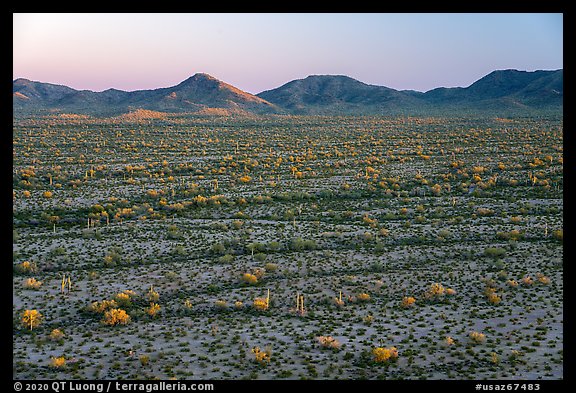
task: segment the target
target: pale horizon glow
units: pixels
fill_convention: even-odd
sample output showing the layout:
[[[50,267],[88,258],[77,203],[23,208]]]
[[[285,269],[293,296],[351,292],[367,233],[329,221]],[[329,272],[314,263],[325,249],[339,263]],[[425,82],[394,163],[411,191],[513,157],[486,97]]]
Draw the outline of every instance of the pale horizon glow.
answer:
[[[311,75],[346,75],[365,83],[403,90],[427,91],[439,87],[466,87],[494,70],[515,69],[526,71],[563,69],[563,15],[558,13],[430,14],[367,14],[357,13],[279,14],[30,14],[15,13],[13,17],[13,79],[22,78],[67,86],[80,90],[103,91],[112,88],[128,91],[152,89],[173,86],[199,72],[206,73],[247,92],[256,94]]]

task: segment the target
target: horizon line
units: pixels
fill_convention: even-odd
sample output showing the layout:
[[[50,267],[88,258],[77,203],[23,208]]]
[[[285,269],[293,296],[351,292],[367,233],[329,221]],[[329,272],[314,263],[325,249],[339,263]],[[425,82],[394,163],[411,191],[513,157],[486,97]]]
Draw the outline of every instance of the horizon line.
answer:
[[[346,77],[367,85],[387,88],[398,91],[412,91],[421,93],[425,93],[440,88],[467,88],[479,80],[495,72],[502,71],[535,72],[541,71],[554,72],[563,70],[563,68],[553,69],[538,69],[530,71],[511,68],[506,68],[504,69],[495,69],[477,79],[468,86],[455,86],[451,87],[439,86],[423,91],[412,89],[395,89],[387,86],[368,83],[344,74],[310,74],[302,78],[293,79],[283,83],[276,87],[269,89],[263,90],[258,93],[250,93],[245,90],[241,89],[234,85],[205,72],[197,72],[185,79],[173,85],[146,89],[124,90],[112,87],[101,90],[81,89],[75,88],[65,84],[35,80],[24,77],[18,77],[13,79],[13,83],[19,80],[25,80],[30,82],[47,84],[66,87],[78,91],[85,91],[95,93],[102,93],[110,90],[114,90],[128,93],[144,91],[149,91],[172,88],[197,75],[206,75],[219,81],[227,84],[255,96],[264,92],[274,90],[294,81],[304,80],[310,77],[326,76],[339,77]]]

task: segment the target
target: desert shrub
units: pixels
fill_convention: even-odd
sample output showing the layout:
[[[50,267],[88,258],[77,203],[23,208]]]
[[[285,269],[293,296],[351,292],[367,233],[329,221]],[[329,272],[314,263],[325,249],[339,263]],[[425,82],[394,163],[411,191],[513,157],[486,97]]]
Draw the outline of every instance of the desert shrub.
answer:
[[[251,351],[254,355],[254,361],[262,365],[264,365],[270,362],[271,358],[271,348],[267,347],[264,352],[257,346],[253,347]]]
[[[151,302],[149,307],[145,308],[145,310],[144,310],[149,316],[153,318],[157,315],[161,308],[161,307],[159,304]]]
[[[549,278],[541,273],[537,273],[536,275],[537,281],[541,283],[542,284],[547,285],[551,282]]]
[[[253,307],[258,310],[260,311],[264,311],[268,309],[269,305],[269,304],[266,299],[267,298],[255,298],[253,302]]]
[[[266,260],[267,256],[265,253],[258,253],[254,255],[254,259],[257,261],[262,262]]]
[[[376,363],[386,363],[397,360],[398,356],[398,352],[396,347],[388,347],[390,348],[382,347],[377,347],[372,349],[373,359]]]
[[[123,292],[122,293],[116,294],[114,298],[118,306],[123,307],[127,307],[131,306],[131,303],[132,299],[130,295],[130,294]]]
[[[15,270],[19,273],[26,274],[34,273],[38,271],[38,269],[36,263],[28,261],[24,261],[19,264],[15,266]]]
[[[61,340],[64,336],[64,334],[61,330],[56,328],[51,331],[49,338],[53,341],[57,341]]]
[[[224,300],[219,300],[215,301],[215,307],[218,309],[222,310],[227,309],[227,302]]]
[[[55,368],[61,368],[65,367],[66,363],[66,361],[64,357],[63,356],[61,357],[51,357],[50,366],[50,367]]]
[[[497,294],[496,293],[496,289],[493,287],[488,286],[487,288],[486,286],[484,293],[489,303],[495,305],[499,304],[501,301],[501,297]]]
[[[277,271],[278,267],[278,265],[274,263],[266,263],[266,266],[265,264],[264,268],[266,271],[271,273]]]
[[[430,285],[430,286],[424,293],[423,295],[424,299],[429,301],[440,300],[445,294],[445,289],[443,285],[439,283],[434,283]]]
[[[485,334],[474,331],[469,333],[469,337],[472,343],[477,344],[483,343],[484,342],[486,338]]]
[[[378,232],[379,234],[380,235],[384,237],[388,237],[390,233],[390,231],[388,229],[384,228],[380,228]]]
[[[525,286],[530,286],[534,283],[533,279],[529,276],[526,276],[521,279],[521,283]]]
[[[519,231],[515,229],[508,232],[498,232],[496,236],[500,239],[507,240],[512,240],[516,241],[521,239],[524,235]]]
[[[277,241],[273,241],[269,243],[268,244],[267,246],[270,251],[276,251],[280,250],[281,246],[281,244]]]
[[[225,254],[227,255],[224,255],[219,258],[218,259],[219,262],[223,263],[228,264],[234,261],[234,256],[230,254]]]
[[[223,243],[218,242],[218,243],[213,244],[210,249],[210,251],[214,254],[224,254],[226,250],[226,248]]]
[[[336,350],[340,348],[341,344],[339,341],[331,336],[320,336],[316,337],[316,339],[319,343],[321,347],[325,348],[334,349]]]
[[[553,238],[561,242],[563,242],[563,229],[557,229],[559,230],[554,230],[552,233]]]
[[[316,242],[313,240],[305,240],[301,238],[295,238],[290,241],[290,249],[295,251],[310,250],[314,250],[318,247],[317,246]]]
[[[243,226],[244,222],[240,220],[234,220],[232,223],[232,227],[237,230],[241,228]]]
[[[445,229],[443,229],[439,231],[437,236],[442,239],[446,239],[450,237],[451,236],[451,232]]]
[[[23,283],[24,288],[29,289],[38,290],[42,284],[42,282],[37,280],[34,278],[29,278],[25,280],[24,285]]]
[[[506,250],[502,248],[498,247],[489,247],[484,250],[484,255],[488,257],[493,258],[495,259],[504,257],[506,254]]]
[[[494,215],[494,211],[490,209],[486,208],[479,208],[476,210],[476,214],[477,214],[480,216],[490,216]]]
[[[115,308],[105,311],[104,316],[102,323],[110,326],[119,325],[127,325],[130,321],[130,316],[122,309]]]
[[[370,299],[370,295],[366,293],[361,293],[357,295],[357,300],[363,302],[368,302]]]
[[[408,296],[410,297],[404,296],[401,302],[401,307],[406,308],[408,308],[413,307],[416,301],[414,297]]]
[[[256,284],[258,282],[258,278],[254,275],[249,273],[245,273],[240,277],[241,281],[247,284],[252,285]]]
[[[159,299],[159,294],[158,292],[154,290],[153,286],[151,286],[146,296],[147,300],[150,302],[157,302]]]
[[[139,360],[142,366],[145,367],[149,364],[150,358],[148,355],[140,355],[139,358]]]
[[[97,314],[103,313],[109,309],[117,308],[119,306],[118,305],[115,300],[105,300],[98,302],[98,301],[91,303],[88,307],[88,311],[95,313],[99,313]]]

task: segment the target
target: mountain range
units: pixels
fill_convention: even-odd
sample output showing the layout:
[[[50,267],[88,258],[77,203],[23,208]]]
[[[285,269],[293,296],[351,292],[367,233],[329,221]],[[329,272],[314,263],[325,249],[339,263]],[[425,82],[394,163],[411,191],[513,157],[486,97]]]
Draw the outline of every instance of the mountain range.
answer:
[[[561,113],[563,109],[563,69],[552,71],[495,70],[467,87],[446,88],[442,87],[423,92],[408,90],[397,90],[382,86],[370,85],[344,75],[314,75],[291,81],[277,88],[253,95],[204,73],[197,73],[175,86],[148,90],[126,91],[111,89],[100,92],[74,89],[66,86],[33,81],[21,78],[13,81],[13,112],[15,117],[47,114],[70,113],[97,116],[113,116],[136,111],[140,109],[173,113],[214,114],[239,114],[352,115],[436,114],[470,112],[487,113],[504,113],[508,112],[529,114],[538,111],[552,111]]]

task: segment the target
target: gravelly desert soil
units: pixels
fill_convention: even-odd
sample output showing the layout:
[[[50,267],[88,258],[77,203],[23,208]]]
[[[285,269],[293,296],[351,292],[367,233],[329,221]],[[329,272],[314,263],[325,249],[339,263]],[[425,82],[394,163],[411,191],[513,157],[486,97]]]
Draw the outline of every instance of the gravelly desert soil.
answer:
[[[54,117],[16,121],[13,133],[14,151],[13,330],[14,378],[25,379],[422,379],[563,379],[563,125],[560,119],[265,117],[257,119],[173,116],[167,119],[125,123],[103,119],[63,120]],[[127,324],[105,325],[105,312],[90,310],[91,303],[111,300],[131,318]],[[24,310],[37,310],[43,317],[32,329],[22,324]],[[398,357],[378,363],[373,349],[396,347]],[[333,336],[338,348],[323,348],[319,336]],[[258,310],[253,301],[269,296],[266,309]],[[262,361],[256,360],[255,347],[267,352]],[[61,288],[62,276],[70,277],[70,287]],[[472,331],[485,335],[478,343],[471,338]],[[416,302],[405,308],[401,302],[410,296]],[[31,277],[41,282],[37,289],[29,287]],[[156,313],[148,314],[151,302],[160,306]],[[127,302],[116,295],[129,290]]]

